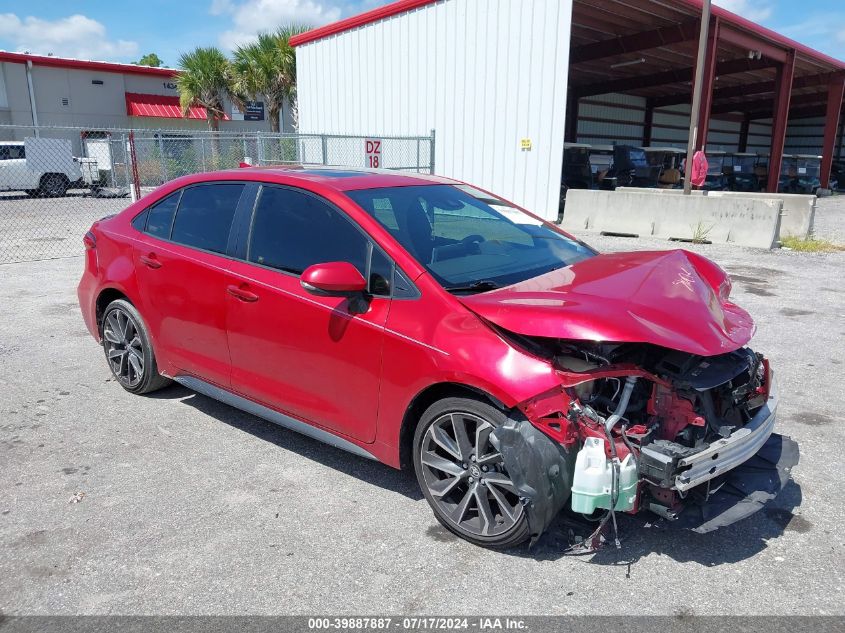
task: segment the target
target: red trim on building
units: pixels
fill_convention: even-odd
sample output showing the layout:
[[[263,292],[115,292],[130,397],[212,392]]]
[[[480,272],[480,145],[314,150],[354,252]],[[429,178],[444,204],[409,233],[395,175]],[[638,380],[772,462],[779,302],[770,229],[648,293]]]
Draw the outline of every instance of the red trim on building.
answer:
[[[290,39],[290,44],[295,47],[362,26],[430,4],[433,4],[439,0],[399,0],[390,4],[317,28],[295,36]]]
[[[127,116],[167,118],[184,118],[202,120],[207,120],[206,109],[200,106],[191,106],[187,117],[183,117],[182,111],[178,97],[174,96],[133,93],[126,92],[125,95],[127,112]],[[221,120],[230,120],[225,114]]]
[[[834,58],[793,40],[718,6],[714,5],[710,8],[713,15],[722,18],[732,25],[737,26],[753,33],[757,36],[768,40],[786,49],[794,49],[800,54],[820,62],[831,65],[840,69],[845,69],[845,62]],[[700,13],[703,6],[703,0],[679,0],[683,3],[695,9]]]
[[[172,78],[178,76],[179,71],[174,69],[149,67],[131,64],[82,60],[66,58],[0,51],[0,62],[21,63],[25,64],[29,60],[34,65],[56,67],[70,69],[129,74],[166,77]]]

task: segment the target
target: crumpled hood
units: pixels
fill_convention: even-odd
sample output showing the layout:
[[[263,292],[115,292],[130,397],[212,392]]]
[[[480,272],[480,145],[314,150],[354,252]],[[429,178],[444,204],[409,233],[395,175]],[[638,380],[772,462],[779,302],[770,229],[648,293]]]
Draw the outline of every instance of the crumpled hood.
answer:
[[[483,318],[502,328],[523,335],[589,341],[649,343],[694,354],[709,356],[730,352],[745,345],[754,334],[755,326],[749,314],[728,300],[731,287],[727,274],[711,261],[688,250],[619,253],[598,255],[565,268],[500,289],[459,298],[467,307]]]

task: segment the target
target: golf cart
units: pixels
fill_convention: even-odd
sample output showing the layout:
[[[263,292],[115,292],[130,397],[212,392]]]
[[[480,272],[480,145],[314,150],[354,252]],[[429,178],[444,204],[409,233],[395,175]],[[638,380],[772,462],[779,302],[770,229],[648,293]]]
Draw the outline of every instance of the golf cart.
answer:
[[[782,193],[817,194],[820,187],[821,156],[784,154],[782,160],[778,191]]]
[[[660,169],[657,187],[667,189],[683,188],[683,178],[681,165],[685,157],[685,152],[680,149],[672,147],[648,147],[643,149],[649,165]]]
[[[725,156],[723,170],[726,176],[728,189],[731,191],[750,192],[757,192],[762,190],[760,179],[755,171],[758,163],[758,158],[757,154],[745,152],[727,153]]]
[[[708,163],[708,170],[705,181],[702,189],[708,191],[724,191],[728,190],[728,180],[725,174],[725,166],[726,152],[722,151],[707,151],[705,155]]]
[[[594,180],[598,188],[604,189],[606,188],[615,188],[615,184],[610,181],[606,184],[604,181],[613,166],[614,158],[614,149],[612,145],[592,145],[590,148],[590,162]],[[609,187],[607,185],[613,185]]]
[[[639,147],[624,145],[617,145],[612,148],[614,152],[614,160],[612,168],[608,173],[608,177],[613,178],[616,186],[657,188],[661,167],[649,165],[645,151]],[[603,181],[601,189],[608,188]],[[609,180],[605,177],[604,181]]]
[[[564,149],[563,172],[563,183],[567,189],[589,189],[593,188],[593,175],[590,160],[590,146],[586,144],[572,143],[564,143]]]
[[[834,161],[831,168],[830,187],[831,190],[835,191],[840,189],[840,187],[845,186],[845,161]]]

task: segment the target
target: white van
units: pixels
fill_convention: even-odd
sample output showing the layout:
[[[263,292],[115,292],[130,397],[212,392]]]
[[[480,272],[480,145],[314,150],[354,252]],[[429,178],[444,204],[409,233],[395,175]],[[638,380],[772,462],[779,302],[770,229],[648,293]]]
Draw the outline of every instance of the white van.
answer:
[[[23,191],[32,196],[58,197],[64,196],[70,187],[91,187],[98,179],[96,160],[73,157],[71,141],[64,139],[52,139],[28,138],[23,141],[0,141],[0,191]]]

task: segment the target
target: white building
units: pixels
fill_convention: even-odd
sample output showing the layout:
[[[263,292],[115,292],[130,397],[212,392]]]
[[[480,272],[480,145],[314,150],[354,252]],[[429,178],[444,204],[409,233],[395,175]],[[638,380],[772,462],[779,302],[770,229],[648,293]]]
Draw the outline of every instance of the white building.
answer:
[[[319,39],[297,40],[297,69],[300,130],[304,133],[403,135],[426,135],[436,130],[435,169],[438,174],[459,178],[490,190],[549,217],[557,216],[563,148],[571,0],[498,0],[491,2],[449,0],[442,2],[405,2],[387,6],[395,12],[357,27],[347,23],[332,34],[318,28]]]
[[[467,181],[502,195],[547,218],[558,217],[564,141],[601,144],[685,146],[690,126],[689,103],[702,6],[699,0],[401,0],[296,37],[300,131],[364,136],[436,134],[435,173]],[[698,126],[700,148],[760,154],[761,183],[772,191],[778,187],[783,151],[824,154],[822,173],[838,155],[842,160],[841,106],[845,64],[718,7],[713,7],[704,70],[705,100]]]

